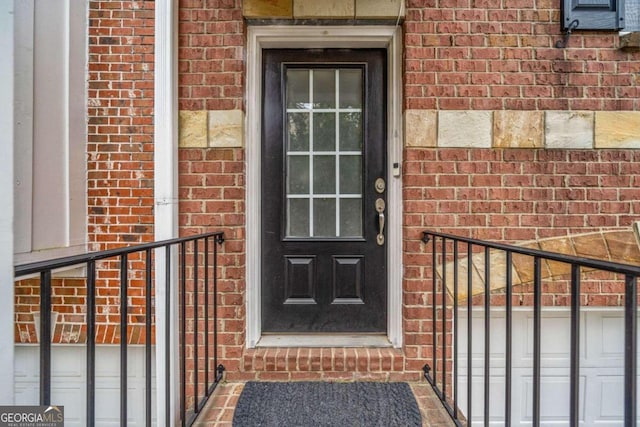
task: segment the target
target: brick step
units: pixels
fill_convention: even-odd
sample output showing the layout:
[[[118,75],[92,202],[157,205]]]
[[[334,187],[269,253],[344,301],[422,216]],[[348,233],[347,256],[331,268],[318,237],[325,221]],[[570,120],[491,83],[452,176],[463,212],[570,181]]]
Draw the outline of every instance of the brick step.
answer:
[[[243,356],[240,372],[226,372],[227,379],[234,380],[362,380],[389,381],[417,381],[421,379],[422,371],[414,369],[407,370],[405,354],[401,349],[385,348],[359,348],[345,347],[323,348],[295,347],[275,347],[269,348],[245,349]]]

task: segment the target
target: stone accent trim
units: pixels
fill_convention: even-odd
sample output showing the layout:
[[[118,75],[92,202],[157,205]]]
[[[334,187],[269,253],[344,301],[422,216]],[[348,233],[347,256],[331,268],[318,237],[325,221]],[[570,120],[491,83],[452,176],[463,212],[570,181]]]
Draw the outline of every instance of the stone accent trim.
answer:
[[[620,36],[620,48],[624,50],[638,52],[636,51],[640,51],[640,32],[630,32],[632,33],[625,34]]]
[[[489,111],[415,110],[411,109],[404,112],[405,147],[452,148],[534,148],[559,149],[640,149],[640,112],[630,111],[525,111],[507,110]]]
[[[242,13],[245,18],[254,19],[396,19],[404,17],[405,11],[403,0],[327,0],[323,1],[311,0],[244,0]]]
[[[492,144],[492,112],[488,111],[448,111],[439,111],[438,124],[438,147],[444,147],[451,148],[455,147],[478,148],[491,148]]]
[[[240,110],[220,110],[216,111],[179,111],[179,148],[241,148],[244,144],[244,112]]]
[[[493,146],[503,148],[540,148],[544,146],[544,113],[540,111],[520,111],[507,110],[503,111],[495,111],[493,117]]]
[[[640,148],[640,112],[606,112],[602,111],[595,114],[595,142],[596,148]]]
[[[244,0],[242,3],[243,10],[242,11],[245,18],[293,18],[293,0]]]
[[[184,148],[199,148],[207,146],[207,111],[179,111],[179,147]]]
[[[545,147],[559,149],[589,149],[593,147],[594,112],[556,111],[547,111],[545,114]]]

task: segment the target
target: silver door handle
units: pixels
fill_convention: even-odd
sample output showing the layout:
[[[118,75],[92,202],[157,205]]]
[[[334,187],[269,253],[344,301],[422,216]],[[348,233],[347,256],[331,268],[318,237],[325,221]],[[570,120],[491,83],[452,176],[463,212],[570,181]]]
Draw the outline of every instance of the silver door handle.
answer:
[[[378,213],[379,225],[379,232],[377,236],[377,241],[378,245],[384,245],[384,235],[385,217],[384,213],[380,212]]]
[[[385,218],[384,212],[386,205],[383,198],[378,198],[375,203],[376,210],[378,213],[378,217],[379,229],[378,234],[376,240],[377,240],[377,244],[381,246],[384,245],[385,240],[384,236]]]

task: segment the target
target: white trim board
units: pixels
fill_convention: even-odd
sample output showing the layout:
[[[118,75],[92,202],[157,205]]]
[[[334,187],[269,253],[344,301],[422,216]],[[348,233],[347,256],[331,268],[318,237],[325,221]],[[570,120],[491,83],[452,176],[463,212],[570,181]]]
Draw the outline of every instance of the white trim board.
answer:
[[[177,45],[177,18],[178,0],[159,0],[155,2],[154,113],[154,237],[156,241],[178,237],[178,144]],[[180,417],[179,408],[178,326],[177,257],[175,250],[167,261],[163,250],[156,250],[155,260],[156,326],[157,351],[155,355],[155,362],[157,384],[165,385],[168,373],[173,388],[167,393],[164,386],[156,388],[156,413],[157,425],[178,425]],[[166,264],[171,264],[171,283],[167,289],[165,281]],[[166,372],[167,348],[170,352],[170,370]],[[168,404],[171,408],[170,419],[166,421],[165,409]],[[165,320],[170,319],[170,330],[166,331]],[[170,298],[169,312],[165,310],[167,298]]]
[[[261,176],[260,169],[261,147],[261,109],[262,77],[261,70],[263,48],[386,48],[388,52],[387,76],[388,106],[387,157],[389,174],[387,183],[388,193],[388,212],[389,218],[387,242],[388,282],[388,328],[387,337],[392,347],[402,347],[402,186],[400,169],[402,150],[402,42],[401,28],[396,26],[249,26],[247,40],[246,142],[247,189],[246,193],[247,221],[247,256],[246,287],[247,321],[246,326],[246,347],[255,348],[261,338],[260,231],[261,194],[260,189]]]
[[[14,331],[13,327],[14,317],[13,251],[14,247],[14,168],[13,163],[14,149],[14,116],[15,112],[14,97],[14,76],[15,54],[14,45],[15,15],[14,2],[5,1],[0,4],[0,26],[4,35],[0,39],[0,52],[4,60],[0,63],[0,93],[4,94],[0,98],[0,133],[3,139],[0,145],[0,157],[5,159],[3,168],[0,174],[0,195],[3,201],[3,208],[0,212],[0,288],[3,297],[0,302],[0,336],[0,370],[0,405],[14,405]]]

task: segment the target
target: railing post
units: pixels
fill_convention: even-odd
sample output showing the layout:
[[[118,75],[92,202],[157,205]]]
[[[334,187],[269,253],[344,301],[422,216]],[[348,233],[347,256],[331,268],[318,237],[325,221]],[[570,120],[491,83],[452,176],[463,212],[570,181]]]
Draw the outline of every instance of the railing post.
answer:
[[[180,401],[181,425],[184,427],[186,424],[186,343],[186,246],[185,242],[181,242],[180,247],[180,281],[179,285],[180,295],[180,326],[181,330],[180,339],[181,374],[180,383],[180,391],[181,389]]]
[[[512,288],[513,284],[512,279],[512,251],[506,251],[506,295],[505,308],[506,312],[505,317],[505,387],[505,425],[511,425],[511,405],[512,383],[512,325],[513,321],[512,314]]]
[[[152,335],[151,331],[152,325],[152,300],[151,296],[152,290],[152,250],[148,248],[145,252],[145,338],[145,403],[146,401],[145,422],[147,427],[151,427],[152,419],[152,413],[151,408],[152,404],[151,381],[152,349],[151,345]]]
[[[432,354],[433,363],[431,369],[431,377],[436,384],[437,382],[437,314],[436,302],[437,290],[437,276],[436,272],[437,260],[437,251],[436,240],[435,236],[432,241],[432,259],[433,263],[432,280]]]
[[[204,355],[205,364],[204,368],[205,394],[207,397],[209,394],[209,288],[209,238],[204,238],[204,246],[203,250],[204,254],[204,314],[204,347],[205,357]]]
[[[537,255],[534,259],[534,302],[533,313],[534,317],[533,322],[533,341],[533,395],[532,393],[533,423],[533,427],[539,427],[540,423],[540,401],[541,355],[541,290],[541,260]]]
[[[167,427],[171,426],[173,422],[171,417],[173,404],[172,393],[172,379],[171,375],[172,369],[172,343],[171,339],[172,333],[171,329],[172,323],[172,306],[171,295],[172,291],[171,282],[172,273],[171,266],[171,256],[172,244],[165,247],[165,299],[165,351],[165,403],[165,421]]]
[[[490,251],[489,247],[485,247],[484,254],[484,266],[485,270],[484,279],[484,327],[485,325],[484,335],[484,413],[483,417],[485,426],[489,426],[490,412],[489,398],[490,396],[490,292]]]
[[[580,415],[579,410],[580,400],[579,392],[580,370],[580,276],[580,265],[572,264],[571,269],[571,345],[570,351],[571,353],[570,370],[570,426],[577,426],[579,423]]]
[[[127,291],[128,283],[128,254],[126,253],[121,255],[120,262],[120,426],[127,426],[127,398],[128,388],[127,384],[128,362],[128,354],[127,350],[128,338],[128,295]]]
[[[193,297],[192,304],[194,316],[193,327],[193,348],[194,370],[193,388],[194,392],[194,414],[198,413],[200,409],[199,404],[199,386],[198,382],[199,370],[199,354],[198,335],[199,329],[198,324],[199,320],[198,309],[198,301],[199,297],[198,293],[199,281],[198,268],[199,270],[198,260],[199,256],[198,243],[197,239],[193,241],[193,271],[192,275],[193,285]]]
[[[224,241],[224,236],[220,234],[216,236],[216,241],[217,245],[214,245],[214,256],[213,277],[214,281],[213,290],[214,327],[214,366],[216,366],[216,382],[221,381],[224,370],[225,369],[223,365],[218,363],[218,304],[217,300],[218,296],[218,281],[217,277],[218,263],[218,246],[222,245]]]
[[[453,338],[452,342],[453,350],[453,359],[452,357],[453,365],[453,401],[454,419],[458,419],[458,318],[459,320],[458,311],[458,295],[459,291],[458,287],[459,283],[458,270],[458,240],[453,240],[453,260],[454,264],[453,266],[454,270],[453,277],[454,284],[453,299],[453,312],[452,316],[453,328]]]
[[[628,427],[636,426],[637,416],[637,318],[637,277],[630,275],[625,275],[625,325],[624,388],[625,388],[624,395],[624,425]]]
[[[87,377],[86,392],[86,426],[95,425],[95,334],[96,336],[95,325],[96,310],[95,303],[95,286],[96,268],[95,261],[91,260],[87,262],[87,297],[86,304],[87,316],[86,318],[87,326],[86,372]]]
[[[49,269],[40,273],[40,405],[50,405],[51,401],[51,270]]]
[[[446,267],[447,253],[446,248],[447,240],[442,238],[442,269],[441,290],[441,296],[442,300],[441,304],[442,316],[442,330],[441,334],[442,346],[442,392],[445,403],[447,400],[447,394],[446,396],[447,388],[446,384],[447,378],[447,363],[446,359],[447,351],[447,330],[446,299],[447,282],[446,277]]]
[[[472,317],[473,309],[473,290],[472,286],[473,282],[472,247],[472,243],[467,243],[467,309],[468,313],[467,322],[467,407],[467,419],[468,427],[472,426],[472,374],[473,360],[472,353],[473,345],[472,341],[473,321]]]

